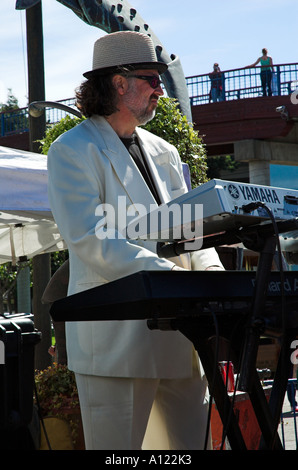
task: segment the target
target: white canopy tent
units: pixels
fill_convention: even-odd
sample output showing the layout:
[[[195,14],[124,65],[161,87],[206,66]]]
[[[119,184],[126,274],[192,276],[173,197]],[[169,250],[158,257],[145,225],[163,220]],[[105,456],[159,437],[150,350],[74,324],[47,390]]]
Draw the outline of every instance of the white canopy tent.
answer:
[[[65,249],[66,247],[55,223],[49,205],[47,193],[47,156],[39,154],[0,146],[0,264],[10,262],[14,264],[19,260],[31,258],[35,255]]]

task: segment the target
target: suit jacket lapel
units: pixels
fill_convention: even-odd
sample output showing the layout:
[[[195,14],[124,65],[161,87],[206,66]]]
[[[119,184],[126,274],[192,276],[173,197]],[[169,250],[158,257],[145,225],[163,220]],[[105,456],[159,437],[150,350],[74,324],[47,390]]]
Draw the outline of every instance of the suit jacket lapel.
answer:
[[[166,203],[171,200],[171,196],[168,191],[167,186],[165,182],[167,178],[163,178],[163,172],[166,171],[164,167],[158,164],[159,155],[154,156],[150,150],[150,146],[148,141],[141,137],[137,127],[136,131],[139,139],[140,145],[142,147],[144,158],[145,156],[150,171],[152,176],[153,182],[160,197],[161,203]],[[168,158],[168,155],[165,156]]]
[[[102,117],[97,116],[90,119],[95,125],[105,142],[107,148],[101,148],[101,150],[107,157],[112,165],[119,180],[126,192],[128,197],[132,203],[141,203],[145,205],[147,210],[152,210],[152,204],[156,206],[156,202],[150,190],[144,182],[144,180],[137,167],[124,145],[108,122]],[[171,197],[168,191],[162,175],[164,168],[155,161],[156,159],[150,150],[150,143],[140,136],[137,128],[136,130],[142,150],[152,176],[153,181],[159,194],[162,203],[170,201]],[[140,193],[142,196],[142,201],[140,201]]]
[[[131,203],[141,203],[145,205],[147,210],[149,210],[151,204],[156,205],[156,202],[145,182],[137,167],[124,145],[108,122],[103,118],[97,117],[91,119],[99,129],[102,137],[106,143],[106,148],[101,148],[101,150],[109,160],[118,176],[119,182],[124,188]]]

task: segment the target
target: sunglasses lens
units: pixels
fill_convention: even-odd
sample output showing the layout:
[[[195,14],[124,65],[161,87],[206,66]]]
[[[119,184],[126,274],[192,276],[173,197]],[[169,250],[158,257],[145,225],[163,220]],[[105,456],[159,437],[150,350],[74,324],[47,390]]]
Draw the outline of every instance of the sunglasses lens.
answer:
[[[132,77],[143,80],[146,80],[153,89],[155,89],[159,87],[161,83],[161,81],[159,77],[157,76],[152,76],[134,75],[130,75],[130,77]]]
[[[160,84],[161,83],[159,77],[151,77],[150,82],[150,86],[154,89],[156,89]]]

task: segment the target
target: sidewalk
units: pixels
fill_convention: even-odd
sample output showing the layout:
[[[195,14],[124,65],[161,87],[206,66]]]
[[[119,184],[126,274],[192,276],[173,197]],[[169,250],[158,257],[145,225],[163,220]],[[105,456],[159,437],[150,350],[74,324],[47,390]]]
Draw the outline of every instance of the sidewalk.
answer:
[[[298,421],[298,411],[294,414],[291,410],[291,407],[286,396],[285,398],[283,408],[283,412],[278,430],[280,437],[282,443],[283,443],[285,450],[297,450],[297,445],[296,441],[297,437]],[[294,429],[296,424],[296,430]]]

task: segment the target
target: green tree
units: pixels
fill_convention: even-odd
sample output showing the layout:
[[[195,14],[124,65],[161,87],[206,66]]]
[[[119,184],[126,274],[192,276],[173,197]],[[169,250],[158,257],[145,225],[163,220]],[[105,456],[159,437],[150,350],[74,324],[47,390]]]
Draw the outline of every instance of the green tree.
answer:
[[[41,146],[41,153],[47,155],[49,149],[51,145],[60,135],[74,127],[79,123],[83,121],[86,118],[79,118],[75,117],[73,118],[66,114],[66,117],[61,119],[58,123],[48,126],[46,131],[45,136],[40,142]]]
[[[0,104],[0,112],[6,112],[11,111],[17,109],[19,109],[18,99],[12,94],[12,90],[10,89],[8,89],[7,101],[5,104],[1,103]]]
[[[15,302],[16,298],[16,285],[17,275],[19,271],[22,267],[21,265],[18,267],[12,266],[12,263],[5,263],[0,265],[0,315],[6,312],[10,312],[16,308]]]
[[[0,111],[4,119],[0,121],[0,126],[5,126],[0,128],[1,135],[4,135],[8,133],[18,132],[28,130],[28,118],[26,115],[26,108],[19,108],[18,99],[12,94],[12,90],[8,89],[7,102],[4,104],[0,102]]]
[[[207,181],[207,159],[205,146],[202,139],[199,135],[198,131],[194,130],[193,126],[179,110],[177,100],[170,98],[160,98],[157,109],[155,118],[146,124],[145,128],[152,133],[161,137],[176,147],[183,162],[188,164],[190,170],[192,186],[195,187]]]
[[[220,156],[210,157],[208,160],[208,168],[207,173],[208,179],[219,178],[221,177],[221,172],[224,171],[230,171],[231,173],[235,171],[240,165],[240,163],[236,161],[235,160],[233,155],[227,155],[225,156]]]

